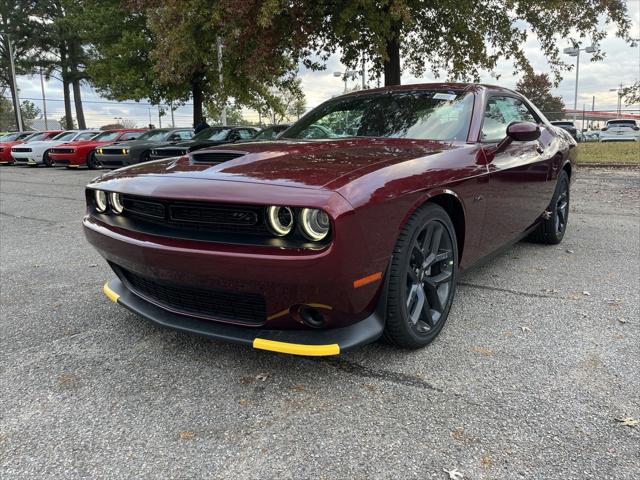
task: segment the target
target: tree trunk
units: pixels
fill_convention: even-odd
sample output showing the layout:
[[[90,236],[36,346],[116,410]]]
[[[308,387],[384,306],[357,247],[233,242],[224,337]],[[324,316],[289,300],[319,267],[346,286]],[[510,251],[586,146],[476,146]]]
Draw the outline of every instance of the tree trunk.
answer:
[[[62,73],[63,83],[63,92],[65,115],[65,125],[62,125],[63,128],[68,129],[74,129],[73,120],[71,108],[70,89],[70,82],[65,78],[66,76],[65,72]]]
[[[17,129],[20,123],[19,122],[18,115],[21,114],[21,110],[17,104],[17,100],[16,93],[14,89],[13,81],[9,81],[9,86],[12,99],[12,104],[14,111],[14,112],[15,125]],[[17,106],[18,108],[15,107]]]
[[[193,126],[197,125],[203,117],[203,94],[201,85],[199,81],[192,82],[193,109]]]
[[[73,87],[73,92],[77,123],[79,129],[85,129],[86,127],[81,96],[81,87],[79,78],[74,78],[72,83]]]
[[[401,83],[400,54],[400,49],[399,34],[394,37],[394,38],[387,40],[386,51],[388,58],[384,63],[384,68],[385,86],[400,85]]]

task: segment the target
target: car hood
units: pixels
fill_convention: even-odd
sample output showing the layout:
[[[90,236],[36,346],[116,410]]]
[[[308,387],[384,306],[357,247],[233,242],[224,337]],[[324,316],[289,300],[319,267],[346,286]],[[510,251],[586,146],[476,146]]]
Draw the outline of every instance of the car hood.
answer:
[[[158,141],[136,140],[128,140],[130,141],[114,142],[110,143],[119,147],[134,149],[145,149],[150,147],[167,146],[173,144],[177,142]]]
[[[67,143],[66,141],[62,141],[58,140],[59,141],[49,140],[43,140],[41,141],[37,141],[25,143],[30,147],[36,147],[34,148],[43,147],[54,145],[59,145],[63,143]]]
[[[184,157],[154,161],[135,165],[112,172],[101,177],[101,181],[140,176],[154,176],[262,183],[303,188],[323,189],[340,178],[343,183],[385,166],[435,154],[458,147],[449,143],[419,140],[367,138],[348,138],[332,140],[284,140],[265,142],[231,144],[212,149],[198,150],[198,154],[205,152],[236,152],[242,155],[234,159],[217,163],[194,162],[190,157]]]

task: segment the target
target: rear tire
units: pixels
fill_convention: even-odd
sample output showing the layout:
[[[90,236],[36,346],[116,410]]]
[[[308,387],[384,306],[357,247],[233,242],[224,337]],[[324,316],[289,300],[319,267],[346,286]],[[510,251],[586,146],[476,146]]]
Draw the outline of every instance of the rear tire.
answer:
[[[387,303],[387,317],[383,337],[387,342],[402,348],[415,349],[424,347],[435,339],[444,326],[455,294],[458,262],[457,244],[454,226],[445,210],[436,204],[426,204],[415,212],[402,229],[396,244],[388,274],[390,274]]]
[[[569,178],[567,172],[563,170],[558,177],[555,191],[547,211],[551,213],[549,218],[543,219],[534,232],[529,236],[529,240],[536,243],[548,244],[552,245],[559,244],[562,240],[566,231],[569,217],[570,197]]]

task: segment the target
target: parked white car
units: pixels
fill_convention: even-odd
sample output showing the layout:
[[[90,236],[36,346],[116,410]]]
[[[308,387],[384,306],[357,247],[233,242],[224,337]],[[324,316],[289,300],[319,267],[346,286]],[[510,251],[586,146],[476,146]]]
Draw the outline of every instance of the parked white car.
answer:
[[[600,133],[599,140],[601,142],[616,141],[640,141],[640,128],[637,121],[632,119],[615,119],[607,121]]]
[[[49,156],[48,152],[52,147],[64,143],[89,140],[101,132],[98,130],[67,130],[48,140],[32,142],[17,145],[11,148],[11,154],[17,164],[36,166],[40,164],[47,166],[52,166],[54,162]]]

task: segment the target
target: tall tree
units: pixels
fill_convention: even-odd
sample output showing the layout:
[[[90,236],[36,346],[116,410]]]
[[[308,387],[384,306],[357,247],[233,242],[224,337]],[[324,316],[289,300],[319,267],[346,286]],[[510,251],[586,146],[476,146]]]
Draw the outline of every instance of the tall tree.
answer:
[[[620,94],[624,100],[627,106],[631,105],[640,104],[640,81],[636,81],[634,84],[623,88]]]
[[[13,104],[12,111],[15,116],[15,126],[19,123],[17,118],[16,101],[17,96],[12,79],[13,73],[11,66],[9,51],[9,41],[13,51],[16,75],[31,74],[33,70],[32,56],[31,52],[39,37],[38,23],[34,20],[39,11],[38,1],[32,0],[0,1],[0,88],[9,88]]]
[[[557,96],[553,96],[551,92],[552,84],[548,74],[536,74],[528,71],[516,84],[516,90],[524,95],[530,100],[551,120],[558,120],[564,118],[565,105],[561,97]]]
[[[443,0],[428,2],[421,0],[339,0],[329,2],[319,2],[315,0],[244,0],[242,8],[235,8],[236,1],[229,0],[220,2],[233,24],[241,23],[243,15],[254,24],[269,26],[271,32],[280,33],[279,42],[266,43],[264,48],[254,50],[253,61],[260,56],[268,57],[274,45],[287,47],[308,66],[318,69],[331,53],[339,52],[343,64],[355,69],[364,53],[370,63],[374,74],[384,73],[386,85],[399,84],[402,67],[417,77],[430,70],[435,77],[443,75],[450,79],[477,80],[482,70],[493,71],[500,60],[511,60],[518,71],[532,70],[523,47],[529,35],[535,35],[540,49],[547,59],[555,80],[559,80],[561,71],[567,67],[560,55],[561,38],[568,44],[588,38],[596,48],[605,36],[608,24],[615,24],[618,35],[629,41],[630,20],[627,15],[627,0],[582,0],[578,2],[551,0]],[[242,30],[243,40],[258,38],[263,33],[258,29]],[[602,58],[602,53],[597,49],[594,59]],[[260,15],[252,15],[255,9]]]

